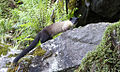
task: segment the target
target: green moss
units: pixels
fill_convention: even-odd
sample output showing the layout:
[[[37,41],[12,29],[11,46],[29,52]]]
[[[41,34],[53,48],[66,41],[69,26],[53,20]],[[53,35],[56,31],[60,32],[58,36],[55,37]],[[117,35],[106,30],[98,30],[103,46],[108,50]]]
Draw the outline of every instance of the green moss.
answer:
[[[37,50],[35,50],[33,55],[36,56],[43,56],[46,52],[47,51],[43,50],[40,46],[35,49]]]
[[[15,57],[18,55],[16,54],[10,54],[8,57],[8,58]]]
[[[113,25],[108,26],[105,32],[102,40],[100,44],[101,45],[98,45],[96,50],[88,53],[86,57],[83,59],[81,64],[79,68],[74,72],[119,72],[120,70],[120,22],[117,23]]]
[[[10,49],[9,50],[9,46],[4,44],[0,43],[0,57],[3,53],[3,55],[6,55]]]

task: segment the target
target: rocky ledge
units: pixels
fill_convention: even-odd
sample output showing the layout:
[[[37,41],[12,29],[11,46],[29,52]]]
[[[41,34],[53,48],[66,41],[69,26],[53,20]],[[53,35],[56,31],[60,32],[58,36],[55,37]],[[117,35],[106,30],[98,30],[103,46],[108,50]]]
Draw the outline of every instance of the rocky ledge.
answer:
[[[98,23],[94,24],[89,24],[83,27],[76,28],[72,30],[69,30],[61,34],[61,35],[54,39],[48,41],[41,45],[42,48],[48,52],[46,53],[44,61],[41,61],[42,58],[38,56],[34,57],[31,64],[30,64],[29,68],[29,72],[52,72],[57,71],[72,72],[73,69],[77,67],[81,64],[81,60],[85,57],[88,52],[95,50],[97,45],[101,42],[102,37],[107,26],[111,24],[109,23]]]

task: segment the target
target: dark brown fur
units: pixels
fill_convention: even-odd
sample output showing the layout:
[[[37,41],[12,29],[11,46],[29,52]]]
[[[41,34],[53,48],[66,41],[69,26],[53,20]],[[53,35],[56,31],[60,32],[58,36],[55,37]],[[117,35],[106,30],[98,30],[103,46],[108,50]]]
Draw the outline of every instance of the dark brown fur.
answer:
[[[77,18],[71,18],[71,19],[66,21],[60,22],[58,22],[46,27],[41,31],[39,32],[31,44],[25,49],[14,59],[13,63],[17,63],[19,59],[23,57],[24,56],[36,46],[39,41],[41,41],[41,43],[43,43],[51,39],[52,39],[53,36],[59,33],[67,30],[72,26],[74,25],[72,24],[75,24],[77,20]]]

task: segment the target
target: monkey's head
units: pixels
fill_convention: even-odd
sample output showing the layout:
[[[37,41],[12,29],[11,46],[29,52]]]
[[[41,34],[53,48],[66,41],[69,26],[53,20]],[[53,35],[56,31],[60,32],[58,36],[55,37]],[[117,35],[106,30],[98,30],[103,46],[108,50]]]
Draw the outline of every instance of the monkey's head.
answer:
[[[74,17],[70,18],[70,20],[75,26],[77,24],[78,20],[78,18],[77,17]]]
[[[62,26],[62,30],[65,31],[69,29],[73,29],[77,23],[78,22],[78,18],[74,17],[70,18],[70,20],[67,20],[63,22]]]

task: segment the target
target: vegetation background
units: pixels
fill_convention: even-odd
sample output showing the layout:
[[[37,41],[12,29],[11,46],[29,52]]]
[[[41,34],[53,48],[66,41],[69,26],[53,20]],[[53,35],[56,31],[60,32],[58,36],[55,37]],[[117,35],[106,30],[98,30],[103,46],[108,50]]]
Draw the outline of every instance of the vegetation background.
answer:
[[[54,3],[50,2],[53,0],[14,0],[0,0],[0,39],[1,37],[0,42],[3,43],[8,43],[14,47],[15,48],[19,48],[20,45],[25,46],[29,45],[30,41],[32,41],[38,32],[44,28],[45,27],[53,23],[51,19],[52,13],[53,15],[53,9],[54,11],[55,22],[62,21],[68,19],[73,16],[74,10],[73,11],[69,10],[69,14],[66,14],[65,0],[60,0],[58,3],[57,1]]]

